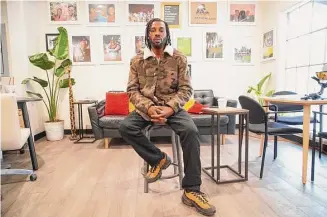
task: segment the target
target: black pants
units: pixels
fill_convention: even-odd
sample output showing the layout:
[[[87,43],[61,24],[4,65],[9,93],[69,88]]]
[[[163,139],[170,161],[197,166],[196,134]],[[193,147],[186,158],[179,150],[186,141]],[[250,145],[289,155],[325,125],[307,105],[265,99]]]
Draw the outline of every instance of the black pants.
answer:
[[[181,110],[168,118],[166,124],[172,128],[180,138],[183,152],[184,170],[185,175],[182,182],[182,187],[185,189],[196,190],[200,190],[201,180],[201,172],[200,149],[200,143],[198,130],[192,119],[185,110]],[[142,131],[142,130],[153,122],[147,120],[133,110],[122,122],[119,130],[122,137],[127,143],[131,145],[138,154],[148,163],[152,166],[157,164],[163,158],[163,153],[146,137]]]

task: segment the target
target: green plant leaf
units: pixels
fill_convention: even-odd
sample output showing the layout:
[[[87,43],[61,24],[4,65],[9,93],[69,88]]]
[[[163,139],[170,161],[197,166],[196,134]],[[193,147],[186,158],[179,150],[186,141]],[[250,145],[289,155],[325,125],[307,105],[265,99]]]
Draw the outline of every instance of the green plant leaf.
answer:
[[[30,56],[29,57],[29,61],[35,66],[40,68],[44,70],[48,70],[53,68],[55,64],[54,62],[49,60],[47,54],[45,53],[40,53]]]
[[[38,96],[38,97],[43,99],[42,95],[38,93],[35,93],[30,91],[26,91],[26,93],[33,95]]]
[[[61,66],[65,68],[66,67],[68,67],[72,65],[72,61],[69,59],[65,59],[61,64]]]
[[[257,85],[257,87],[258,91],[262,92],[262,86],[264,85],[265,81],[271,77],[271,73],[269,73],[269,74],[262,78]]]
[[[252,93],[250,92],[255,91],[255,88],[251,86],[249,86],[249,88],[247,92],[248,93]]]
[[[69,87],[69,79],[67,78],[68,79],[64,79],[60,81],[59,86],[61,88],[65,88]],[[75,83],[75,79],[73,78],[72,78],[71,79],[72,87]]]
[[[271,90],[265,94],[267,95],[265,96],[269,97],[273,95],[275,91],[276,90]]]
[[[40,79],[36,77],[32,78],[34,79],[30,78],[25,79],[20,83],[23,84],[27,84],[28,81],[33,81],[39,83],[42,87],[46,87],[48,86],[48,82],[42,79]]]
[[[67,30],[63,27],[58,27],[59,35],[55,40],[54,43],[54,48],[50,51],[54,57],[60,60],[63,60],[67,58],[69,53],[68,38]]]
[[[58,78],[59,77],[63,76],[65,72],[65,68],[61,66],[59,66],[56,70],[55,74]]]

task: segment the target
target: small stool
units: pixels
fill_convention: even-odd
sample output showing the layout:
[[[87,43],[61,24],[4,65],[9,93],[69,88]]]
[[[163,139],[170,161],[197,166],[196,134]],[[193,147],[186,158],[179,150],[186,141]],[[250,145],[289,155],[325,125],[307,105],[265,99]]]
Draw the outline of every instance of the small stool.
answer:
[[[172,143],[172,147],[173,155],[172,164],[174,167],[174,173],[171,175],[163,176],[162,175],[160,179],[170,179],[179,176],[180,189],[182,190],[182,186],[183,172],[181,157],[181,153],[180,148],[181,150],[180,140],[179,136],[172,130],[172,136],[171,134]],[[145,133],[146,137],[150,140],[151,138],[151,134],[150,136],[151,131],[155,128],[167,127],[171,129],[168,125],[164,125],[154,124],[155,125],[151,125],[146,128],[145,129]],[[148,190],[149,184],[145,178],[144,180],[144,193],[148,193]],[[143,171],[145,175],[149,170],[149,165],[145,160],[144,162],[144,169]]]

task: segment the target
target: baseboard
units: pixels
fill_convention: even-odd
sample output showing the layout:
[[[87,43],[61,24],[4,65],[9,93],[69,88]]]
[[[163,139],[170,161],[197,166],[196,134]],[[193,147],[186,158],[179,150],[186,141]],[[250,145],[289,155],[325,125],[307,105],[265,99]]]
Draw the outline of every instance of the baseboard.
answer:
[[[37,134],[34,135],[34,141],[36,141],[46,136],[46,134],[44,130],[43,132],[41,132]]]

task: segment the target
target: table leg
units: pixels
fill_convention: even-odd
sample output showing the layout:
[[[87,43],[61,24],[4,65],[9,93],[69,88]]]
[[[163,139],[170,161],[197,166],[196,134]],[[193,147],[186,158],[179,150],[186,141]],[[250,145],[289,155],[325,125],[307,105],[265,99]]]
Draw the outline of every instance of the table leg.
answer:
[[[241,169],[242,153],[242,147],[243,131],[243,118],[244,118],[242,114],[239,114],[239,142],[238,159],[238,171],[240,175],[241,173]]]
[[[35,149],[34,142],[30,125],[29,116],[27,108],[26,102],[21,102],[23,103],[18,103],[18,106],[22,111],[25,127],[30,129],[30,134],[28,138],[28,143],[30,155],[32,163],[33,170],[38,170],[38,163],[36,154]]]
[[[318,124],[320,124],[319,127],[319,131],[321,132],[323,131],[322,126],[323,128],[323,116],[321,113],[319,116],[320,123]],[[322,138],[323,137],[319,136],[319,158],[321,158],[322,148],[322,144],[321,146],[322,142]],[[320,105],[319,108],[319,110],[322,114],[323,110],[323,105]]]
[[[211,118],[211,172],[213,178],[214,176],[214,115],[212,115]],[[219,136],[218,134],[217,136]]]
[[[220,115],[217,115],[217,160],[216,158],[217,162],[217,182],[221,181],[220,180],[220,123],[219,125],[220,119]]]
[[[247,182],[248,178],[248,157],[249,141],[249,114],[244,115],[246,116],[246,123],[245,140],[245,179]]]
[[[307,178],[307,170],[308,156],[309,142],[310,124],[310,109],[311,111],[310,105],[304,105],[303,108],[304,109],[303,112],[303,156],[302,179],[302,183],[305,184],[306,184]]]

